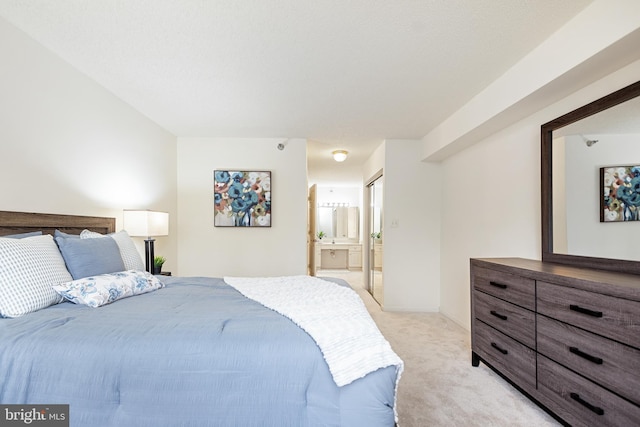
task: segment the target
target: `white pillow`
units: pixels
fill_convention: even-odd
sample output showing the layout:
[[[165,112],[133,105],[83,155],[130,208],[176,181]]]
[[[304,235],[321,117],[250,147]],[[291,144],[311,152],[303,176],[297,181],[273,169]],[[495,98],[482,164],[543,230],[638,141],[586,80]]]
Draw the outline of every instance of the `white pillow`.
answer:
[[[145,265],[131,238],[125,230],[107,235],[103,235],[89,230],[83,230],[80,234],[80,239],[110,237],[114,239],[118,245],[123,262],[126,270],[145,270]]]
[[[73,279],[66,268],[65,263],[51,235],[44,235],[20,239],[0,238],[0,317],[18,317],[61,302],[62,298],[53,290],[52,286]]]
[[[120,299],[153,291],[164,287],[164,284],[151,274],[145,271],[130,270],[121,272],[92,276],[52,286],[61,296],[70,301],[77,304],[83,304],[95,308],[105,305]]]

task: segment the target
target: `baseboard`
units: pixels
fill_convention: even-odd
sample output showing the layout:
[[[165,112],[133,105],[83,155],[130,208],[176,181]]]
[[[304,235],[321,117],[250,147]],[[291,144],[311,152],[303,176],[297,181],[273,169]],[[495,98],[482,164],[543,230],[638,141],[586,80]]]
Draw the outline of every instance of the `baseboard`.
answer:
[[[435,313],[439,313],[439,307],[437,306],[418,307],[404,306],[390,306],[383,303],[383,311],[392,312],[416,312]]]
[[[465,325],[463,324],[454,317],[448,313],[447,314],[446,310],[442,310],[439,312],[449,320],[466,330],[469,331],[470,331],[470,325]]]

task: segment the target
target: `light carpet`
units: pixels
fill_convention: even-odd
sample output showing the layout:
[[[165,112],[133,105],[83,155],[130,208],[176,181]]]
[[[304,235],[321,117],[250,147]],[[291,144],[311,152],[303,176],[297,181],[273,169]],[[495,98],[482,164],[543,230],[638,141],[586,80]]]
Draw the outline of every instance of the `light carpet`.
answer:
[[[341,273],[320,271],[318,275],[343,278],[348,281],[361,297],[375,322],[394,350],[404,360],[405,368],[399,385],[398,398],[399,427],[452,426],[528,426],[556,426],[560,424],[483,364],[478,367],[471,367],[470,333],[440,313],[412,313],[384,312],[362,285],[362,273],[355,272]]]

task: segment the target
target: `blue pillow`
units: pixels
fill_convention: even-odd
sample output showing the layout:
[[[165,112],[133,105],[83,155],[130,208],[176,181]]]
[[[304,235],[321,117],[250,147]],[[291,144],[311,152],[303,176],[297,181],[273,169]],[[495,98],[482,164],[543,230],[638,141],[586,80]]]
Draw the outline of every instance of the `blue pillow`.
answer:
[[[80,235],[74,235],[63,232],[57,229],[54,232],[54,238],[60,237],[65,238],[80,238]]]
[[[0,237],[7,238],[21,239],[23,238],[36,236],[40,236],[42,235],[42,231],[35,231],[33,232],[29,232],[14,234],[10,235],[0,236]]]
[[[123,271],[125,270],[124,264],[120,254],[119,248],[114,239],[87,239],[65,238],[58,235],[55,240],[63,257],[68,270],[74,280],[92,276]]]

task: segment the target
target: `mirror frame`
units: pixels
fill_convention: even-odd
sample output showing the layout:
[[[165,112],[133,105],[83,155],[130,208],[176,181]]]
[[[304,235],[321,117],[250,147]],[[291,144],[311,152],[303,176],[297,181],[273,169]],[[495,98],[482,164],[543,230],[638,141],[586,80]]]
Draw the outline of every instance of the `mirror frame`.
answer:
[[[552,151],[553,131],[600,112],[634,98],[640,96],[640,81],[638,81],[546,123],[541,126],[541,181],[542,235],[542,262],[548,262],[569,265],[577,267],[614,271],[623,273],[640,274],[640,261],[623,260],[554,253],[553,248],[553,214],[552,191]]]

